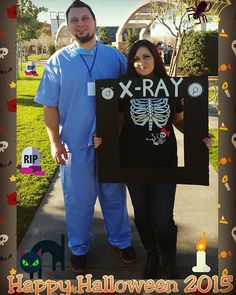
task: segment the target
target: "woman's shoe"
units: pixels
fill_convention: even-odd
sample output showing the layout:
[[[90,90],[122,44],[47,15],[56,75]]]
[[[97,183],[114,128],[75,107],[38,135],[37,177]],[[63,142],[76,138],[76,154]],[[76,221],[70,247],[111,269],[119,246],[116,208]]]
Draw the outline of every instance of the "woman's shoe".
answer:
[[[166,279],[178,279],[179,277],[177,266],[176,260],[176,256],[174,252],[173,254],[167,255],[169,256],[164,255],[163,260],[164,271],[163,278]]]
[[[160,249],[164,270],[163,276],[161,276],[165,279],[175,279],[179,278],[179,275],[177,271],[176,255],[177,237],[177,227],[175,224],[173,227],[168,229],[169,230],[156,231],[158,242]]]
[[[144,265],[143,275],[144,279],[155,279],[159,277],[160,269],[160,255],[159,251],[148,251],[147,253],[147,257],[145,267]]]

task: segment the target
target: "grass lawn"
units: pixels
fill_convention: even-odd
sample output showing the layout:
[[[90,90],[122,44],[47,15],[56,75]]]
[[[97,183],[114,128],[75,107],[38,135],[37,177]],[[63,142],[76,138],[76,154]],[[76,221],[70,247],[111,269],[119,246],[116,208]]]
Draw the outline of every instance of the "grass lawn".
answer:
[[[218,90],[217,86],[216,88],[211,88],[213,87],[209,88],[209,92],[208,94],[209,98],[209,102],[216,104],[218,104]]]
[[[215,140],[214,140],[212,148],[209,153],[209,157],[210,163],[214,169],[218,172],[218,130],[216,129],[210,129],[209,132],[213,134],[214,134],[215,138]]]
[[[43,107],[33,102],[34,97],[42,75],[43,69],[40,65],[36,64],[36,69],[39,74],[37,77],[29,76],[24,76],[25,64],[24,62],[22,72],[20,72],[20,80],[17,81],[17,146],[17,166],[21,164],[21,154],[25,147],[32,146],[39,150],[41,158],[41,164],[42,170],[46,172],[44,177],[38,177],[34,175],[23,175],[17,172],[17,203],[17,239],[19,244],[23,237],[41,201],[44,196],[53,177],[56,171],[57,167],[52,160],[50,152],[50,145],[43,120]],[[218,137],[216,128],[209,131],[214,134],[216,137],[213,148],[210,152],[210,162],[217,172],[218,170]]]
[[[24,76],[25,64],[23,70],[20,74],[20,80],[17,81],[17,159],[17,166],[21,164],[21,154],[24,149],[29,146],[33,146],[39,150],[41,158],[40,162],[42,169],[45,173],[45,177],[40,177],[33,175],[22,175],[17,171],[17,232],[18,245],[22,239],[44,195],[56,170],[56,166],[53,162],[50,153],[50,146],[43,121],[43,107],[33,102],[34,97],[42,75],[43,68],[36,64],[39,75],[38,77]]]
[[[214,169],[218,172],[218,130],[216,129],[210,129],[210,133],[214,134],[215,138],[216,137],[213,143],[212,149],[211,149],[209,153],[209,157],[210,163]],[[209,101],[214,102],[212,103],[218,104],[218,98],[217,91],[217,87],[215,88],[211,88],[213,87],[209,88]]]
[[[47,55],[29,55],[28,57],[28,61],[33,61],[42,60],[46,60],[51,56]]]

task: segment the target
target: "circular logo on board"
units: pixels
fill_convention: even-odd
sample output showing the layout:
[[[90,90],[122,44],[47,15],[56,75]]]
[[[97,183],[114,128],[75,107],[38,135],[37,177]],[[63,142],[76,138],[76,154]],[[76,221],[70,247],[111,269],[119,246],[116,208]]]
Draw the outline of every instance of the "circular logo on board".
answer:
[[[104,88],[102,91],[102,95],[104,99],[109,100],[113,98],[114,97],[114,93],[113,89],[106,87],[108,88]]]
[[[201,84],[197,83],[192,83],[188,88],[188,92],[189,96],[196,97],[200,96],[203,92],[203,88]]]

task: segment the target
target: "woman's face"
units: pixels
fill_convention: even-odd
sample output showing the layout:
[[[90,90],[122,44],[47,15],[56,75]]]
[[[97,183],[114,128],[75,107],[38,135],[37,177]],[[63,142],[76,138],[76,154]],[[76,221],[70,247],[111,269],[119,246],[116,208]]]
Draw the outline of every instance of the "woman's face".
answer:
[[[148,48],[144,47],[140,47],[137,51],[134,57],[133,64],[136,71],[140,76],[148,76],[152,74],[154,70],[154,59],[151,53]]]

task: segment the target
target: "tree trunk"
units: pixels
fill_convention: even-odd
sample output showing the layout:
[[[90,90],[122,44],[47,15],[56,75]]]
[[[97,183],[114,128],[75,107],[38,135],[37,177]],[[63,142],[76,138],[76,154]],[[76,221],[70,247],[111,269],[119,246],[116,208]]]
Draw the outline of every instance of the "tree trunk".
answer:
[[[19,69],[18,71],[19,67],[19,63],[18,65],[19,59],[18,61],[19,57],[19,46],[17,43],[16,52],[16,79],[19,80]]]
[[[169,75],[174,77],[174,76],[178,75],[177,74],[178,65],[180,56],[182,42],[184,37],[184,34],[177,36],[174,50],[171,61],[171,63],[169,71]]]
[[[28,60],[28,58],[29,52],[27,47],[25,47],[24,52],[25,62],[29,61]]]
[[[19,50],[20,56],[20,70],[21,72],[23,68],[22,67],[22,49],[20,46]]]
[[[169,74],[170,76],[173,71],[172,68],[173,70],[173,63],[176,55],[176,51],[177,45],[178,35],[175,40],[175,44],[173,50],[173,52],[171,58],[169,70]]]

